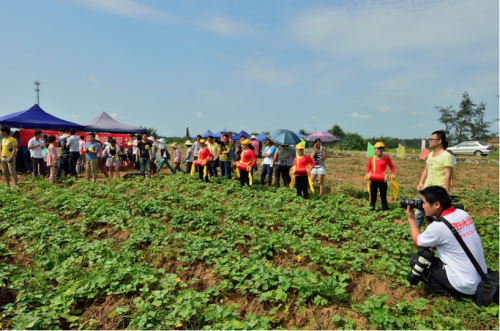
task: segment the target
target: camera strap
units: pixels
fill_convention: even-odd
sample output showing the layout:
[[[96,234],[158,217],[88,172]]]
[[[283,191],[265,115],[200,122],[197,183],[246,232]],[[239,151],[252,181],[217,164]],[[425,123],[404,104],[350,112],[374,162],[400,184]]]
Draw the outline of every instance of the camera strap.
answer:
[[[445,218],[441,217],[436,220],[442,222],[451,230],[451,231],[463,249],[470,260],[481,277],[484,282],[489,283],[487,278],[477,261],[467,246],[462,239],[457,231]]]

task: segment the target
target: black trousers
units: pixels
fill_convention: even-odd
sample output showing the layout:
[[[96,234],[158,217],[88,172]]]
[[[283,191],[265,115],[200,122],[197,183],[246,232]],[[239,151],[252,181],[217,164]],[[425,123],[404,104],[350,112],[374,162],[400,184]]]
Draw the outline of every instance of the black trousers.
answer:
[[[288,188],[289,186],[289,175],[288,170],[289,172],[289,167],[280,165],[275,165],[275,187],[278,188],[280,187],[280,175],[283,180],[284,184],[284,186]]]
[[[240,170],[240,183],[242,188],[245,184],[249,186],[250,186],[249,177],[249,173],[248,171]]]
[[[308,176],[296,176],[295,179],[297,191],[297,195],[299,196],[303,196],[305,200],[309,198],[308,189],[309,184],[308,180]]]
[[[77,150],[77,152],[70,152],[69,161],[69,166],[70,172],[72,176],[76,176],[77,175],[76,168],[77,163],[80,156],[80,154]]]
[[[215,161],[214,160],[207,162],[207,169],[210,176],[211,177],[217,177],[218,173],[217,172],[217,165]]]
[[[456,290],[450,283],[447,276],[445,266],[443,262],[437,257],[433,257],[431,260],[431,266],[422,272],[421,280],[431,289],[435,296],[458,297],[458,298],[471,297]],[[419,257],[419,253],[415,253],[410,257],[409,264],[412,269],[417,261]],[[476,272],[474,269],[470,272]]]
[[[69,154],[65,154],[67,155],[61,155],[61,157],[59,159],[58,167],[56,173],[56,177],[60,177],[63,170],[66,176],[70,173],[69,164]]]
[[[371,182],[370,186],[371,198],[371,206],[375,208],[377,197],[377,190],[380,190],[380,194],[382,203],[382,210],[388,210],[387,195],[387,190],[388,188],[387,183],[380,183],[372,181]]]
[[[198,168],[199,176],[200,180],[205,180],[205,182],[209,182],[208,177],[208,173],[207,176],[206,175],[204,179],[203,177],[204,167],[202,166],[199,167],[196,168]]]
[[[45,172],[45,162],[43,158],[32,158],[32,164],[33,174],[35,177],[40,174],[43,176],[44,176]]]

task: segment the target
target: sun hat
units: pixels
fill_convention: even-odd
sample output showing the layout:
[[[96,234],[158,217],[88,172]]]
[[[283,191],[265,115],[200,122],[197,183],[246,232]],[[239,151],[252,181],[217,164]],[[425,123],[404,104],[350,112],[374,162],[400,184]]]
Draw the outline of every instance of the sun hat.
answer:
[[[304,150],[305,148],[303,144],[297,144],[296,147],[297,150],[302,149]]]
[[[100,142],[100,139],[98,135],[96,134],[95,136],[95,140],[99,140]]]
[[[153,136],[150,136],[150,138],[149,136],[147,140],[149,141],[153,141],[154,143],[155,139]]]
[[[248,144],[248,145],[252,143],[247,139],[245,139],[245,140],[240,143],[243,144]]]
[[[162,144],[165,144],[165,142],[164,138],[163,138],[156,140]]]
[[[170,146],[177,149],[178,147],[176,142],[173,143],[168,146]]]
[[[256,139],[256,137],[257,136],[253,135],[252,134],[251,139]]]
[[[383,142],[377,142],[374,146],[374,148],[384,148],[385,150],[385,146]]]
[[[192,146],[192,142],[189,140],[187,140],[185,144],[186,145]]]
[[[205,143],[205,139],[201,139],[200,138],[199,143]]]

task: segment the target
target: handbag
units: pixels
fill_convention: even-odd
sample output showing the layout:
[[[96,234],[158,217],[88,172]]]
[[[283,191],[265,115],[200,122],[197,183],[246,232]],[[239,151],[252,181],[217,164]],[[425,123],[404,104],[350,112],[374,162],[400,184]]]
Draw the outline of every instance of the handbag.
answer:
[[[485,274],[479,265],[477,261],[468,248],[460,236],[455,228],[447,220],[441,217],[436,220],[443,222],[451,231],[465,252],[479,274],[481,276],[482,280],[478,285],[475,297],[475,302],[477,306],[488,306],[492,303],[499,303],[499,271],[494,271],[488,268],[487,270],[488,274]]]

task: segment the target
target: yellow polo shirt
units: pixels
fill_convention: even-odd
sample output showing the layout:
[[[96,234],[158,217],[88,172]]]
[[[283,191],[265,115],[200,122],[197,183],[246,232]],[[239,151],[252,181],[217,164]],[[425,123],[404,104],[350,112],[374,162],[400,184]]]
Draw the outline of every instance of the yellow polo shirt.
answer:
[[[3,138],[3,140],[1,142],[2,148],[2,152],[1,156],[4,157],[10,157],[15,146],[17,146],[17,141],[16,139],[12,137],[7,137],[9,138]]]

